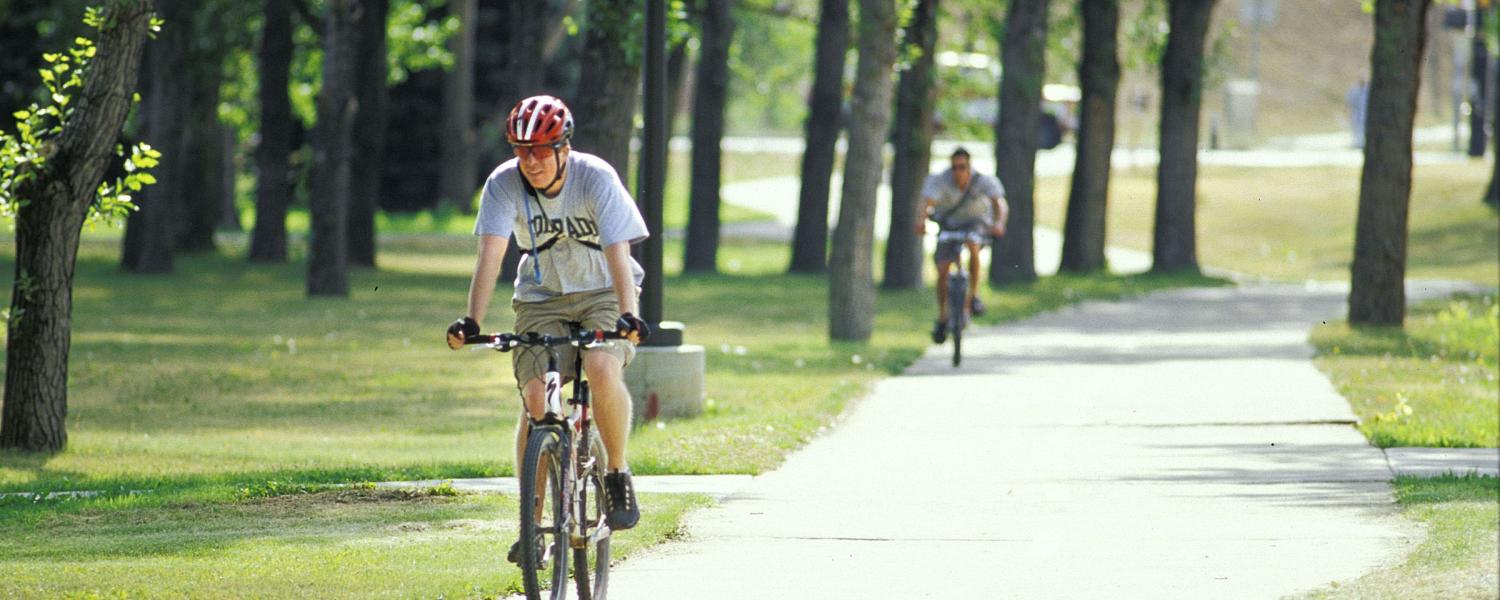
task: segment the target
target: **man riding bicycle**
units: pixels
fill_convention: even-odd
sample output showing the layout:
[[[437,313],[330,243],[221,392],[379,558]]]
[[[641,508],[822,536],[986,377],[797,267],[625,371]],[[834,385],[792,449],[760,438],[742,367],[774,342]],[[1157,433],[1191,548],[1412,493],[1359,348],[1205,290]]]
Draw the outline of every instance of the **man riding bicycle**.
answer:
[[[535,96],[519,102],[509,114],[504,131],[516,157],[499,165],[486,179],[474,232],[479,239],[476,264],[468,296],[467,314],[448,327],[449,346],[461,346],[465,337],[479,334],[511,234],[515,233],[521,254],[513,301],[516,332],[561,336],[569,334],[568,323],[579,323],[586,329],[617,330],[630,339],[610,341],[584,355],[583,364],[593,396],[594,417],[608,454],[606,481],[606,521],[613,531],[635,527],[640,514],[625,454],[633,406],[622,373],[635,354],[634,346],[648,337],[651,328],[635,315],[643,270],[630,256],[630,246],[648,237],[647,226],[615,170],[600,157],[570,149],[574,121],[565,103],[551,96]],[[557,352],[566,377],[573,377],[574,347],[550,349],[537,347],[518,350],[513,355],[514,373],[525,404],[517,428],[517,465],[521,464],[531,425],[528,415],[544,415],[547,351]],[[517,562],[514,546],[510,560]]]
[[[1003,187],[996,177],[972,172],[969,153],[960,147],[950,155],[950,169],[928,176],[924,183],[916,228],[919,237],[926,234],[926,221],[930,218],[939,224],[939,236],[934,258],[938,272],[937,285],[938,317],[932,332],[933,342],[941,344],[947,339],[948,309],[948,273],[957,261],[963,248],[968,249],[970,278],[965,305],[973,316],[983,315],[984,307],[977,295],[981,273],[979,252],[992,238],[1004,235],[1008,212]]]

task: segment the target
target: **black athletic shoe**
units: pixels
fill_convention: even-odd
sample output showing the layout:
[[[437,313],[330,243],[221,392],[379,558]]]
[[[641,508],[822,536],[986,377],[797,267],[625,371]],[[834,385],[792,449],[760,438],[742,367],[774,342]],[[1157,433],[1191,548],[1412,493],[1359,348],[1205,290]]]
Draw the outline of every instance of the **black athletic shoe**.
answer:
[[[984,305],[979,297],[975,296],[972,300],[971,305],[971,314],[975,317],[983,316],[986,310]]]
[[[946,341],[947,333],[947,322],[944,320],[936,320],[932,332],[932,339],[935,344],[941,344]]]
[[[604,480],[607,508],[606,521],[611,530],[625,530],[635,527],[640,517],[640,513],[630,473],[626,472],[610,472],[605,475]]]
[[[511,545],[507,554],[507,560],[514,564],[520,565],[522,561],[521,550],[521,540],[518,539]],[[543,548],[544,538],[540,533],[534,537],[535,551],[535,556],[543,556],[544,549]]]

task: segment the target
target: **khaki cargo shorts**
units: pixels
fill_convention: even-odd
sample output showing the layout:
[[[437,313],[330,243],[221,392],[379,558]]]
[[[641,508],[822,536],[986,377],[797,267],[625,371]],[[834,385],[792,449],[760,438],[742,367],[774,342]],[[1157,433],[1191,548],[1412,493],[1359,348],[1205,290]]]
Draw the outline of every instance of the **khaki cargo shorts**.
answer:
[[[562,336],[568,334],[568,322],[580,322],[585,329],[615,331],[620,312],[614,289],[606,289],[568,294],[536,302],[513,302],[512,306],[516,316],[514,331],[518,333],[534,332],[546,335]],[[518,388],[524,388],[525,383],[535,378],[542,378],[547,369],[548,348],[527,346],[512,350],[512,360]],[[605,352],[618,358],[624,366],[629,364],[635,356],[635,346],[627,340],[609,340],[588,352]],[[575,364],[577,349],[571,346],[556,346],[551,349],[557,356],[559,369],[565,377],[576,377]]]

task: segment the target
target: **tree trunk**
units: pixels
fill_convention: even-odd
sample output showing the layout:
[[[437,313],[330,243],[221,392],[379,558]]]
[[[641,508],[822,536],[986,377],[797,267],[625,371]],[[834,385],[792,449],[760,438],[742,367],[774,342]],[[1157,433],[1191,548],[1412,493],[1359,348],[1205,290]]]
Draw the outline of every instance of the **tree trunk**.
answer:
[[[475,167],[477,148],[477,134],[473,127],[474,105],[474,61],[476,0],[456,0],[450,4],[450,14],[460,21],[460,29],[450,41],[450,50],[454,56],[454,68],[445,75],[444,82],[442,119],[444,135],[441,182],[442,199],[464,214],[472,213],[474,196],[479,183]]]
[[[307,284],[309,296],[348,296],[347,226],[350,194],[352,130],[359,107],[355,96],[359,21],[359,0],[329,0],[324,25],[324,80],[318,103],[313,182],[310,207],[312,221]]]
[[[289,92],[289,74],[293,53],[292,26],[290,0],[265,0],[265,21],[259,53],[260,69],[259,91],[261,115],[260,141],[255,154],[258,174],[255,217],[249,252],[250,261],[285,262],[287,257],[286,215],[292,192],[289,161],[292,145],[293,126]]]
[[[837,227],[834,232],[830,268],[829,332],[832,340],[867,341],[872,333],[875,309],[875,291],[873,277],[873,251],[876,192],[882,177],[883,149],[889,130],[893,89],[891,75],[897,52],[895,37],[897,22],[894,0],[860,0],[859,56],[852,102],[851,126]]]
[[[931,164],[931,143],[934,132],[935,75],[934,64],[938,0],[918,0],[904,37],[909,53],[916,53],[908,69],[902,72],[898,85],[893,141],[895,155],[891,176],[892,199],[890,225],[887,238],[882,286],[886,289],[919,289],[922,285],[922,240],[915,232],[921,188]]]
[[[234,129],[222,122],[217,124],[217,131],[220,147],[220,160],[219,178],[217,182],[221,203],[216,229],[242,233],[243,229],[236,200],[236,154],[237,142]]]
[[[92,60],[84,86],[73,98],[74,111],[57,137],[48,143],[56,150],[35,176],[15,189],[15,198],[21,201],[16,220],[16,268],[8,330],[3,408],[0,412],[0,447],[33,452],[55,452],[66,446],[67,379],[70,342],[72,285],[81,228],[109,163],[115,159],[115,147],[130,105],[151,14],[151,2],[143,0],[112,4],[106,10],[114,26],[98,33],[96,56]]]
[[[989,270],[990,286],[995,287],[1009,283],[1036,280],[1034,248],[1034,171],[1041,115],[1041,96],[1045,73],[1048,0],[1013,0],[1008,10],[1002,49],[1003,75],[1000,84],[1000,113],[996,128],[996,151],[998,176],[1004,188],[1010,211],[1005,235],[996,241]]]
[[[1117,56],[1118,0],[1079,0],[1083,23],[1083,55],[1079,68],[1082,96],[1079,109],[1080,121],[1077,136],[1077,158],[1073,173],[1065,224],[1060,271],[1088,274],[1106,268],[1106,212],[1111,161],[1115,134],[1115,114],[1120,70]]]
[[[1366,116],[1366,135],[1349,298],[1349,323],[1356,324],[1401,326],[1405,311],[1404,278],[1408,232],[1408,213],[1412,179],[1412,138],[1422,52],[1426,41],[1425,17],[1432,0],[1377,0],[1375,7],[1375,38],[1371,55],[1370,105]]]
[[[816,48],[815,75],[805,127],[805,150],[802,158],[798,216],[794,234],[790,272],[820,273],[825,271],[827,257],[829,193],[836,155],[836,144],[842,124],[844,64],[849,40],[849,0],[821,0]]]
[[[1483,12],[1477,12],[1475,17],[1479,20],[1471,41],[1470,76],[1475,93],[1469,117],[1470,135],[1468,156],[1482,159],[1486,151],[1486,127],[1487,123],[1486,112],[1487,99],[1492,93],[1487,87],[1489,69],[1488,64],[1490,54],[1483,29]]]
[[[549,11],[547,3],[534,0],[511,0],[509,4],[510,10],[510,58],[508,68],[510,72],[513,91],[508,98],[499,99],[502,111],[507,115],[510,108],[521,99],[543,93],[546,62],[544,55],[545,46],[546,18]]]
[[[182,75],[186,68],[193,37],[192,27],[194,3],[188,0],[156,0],[157,14],[166,22],[148,48],[145,59],[145,70],[148,74],[141,108],[144,124],[144,138],[163,155],[153,173],[159,183],[136,195],[137,209],[127,217],[125,234],[122,243],[122,267],[127,271],[137,273],[171,273],[174,266],[175,227],[179,218],[179,199],[189,177],[185,167],[187,156],[187,127],[178,111],[189,104],[190,81]]]
[[[683,268],[688,271],[715,272],[720,230],[721,141],[725,128],[724,116],[729,81],[728,62],[734,27],[731,0],[708,0],[701,15],[701,41],[693,109],[690,209]]]
[[[376,267],[376,213],[379,206],[380,176],[382,172],[387,118],[387,62],[386,36],[389,0],[362,0],[362,11],[358,47],[356,90],[359,107],[352,136],[355,155],[351,162],[351,190],[348,235],[350,265],[362,267]]]
[[[1500,209],[1500,90],[1496,90],[1492,95],[1492,110],[1497,124],[1491,137],[1494,153],[1492,159],[1492,179],[1483,201],[1493,207]],[[1493,17],[1500,22],[1500,13]],[[1500,7],[1495,10],[1500,11]]]
[[[597,0],[587,5],[589,10],[581,77],[577,101],[569,104],[573,110],[576,126],[573,146],[583,151],[599,156],[611,164],[623,180],[629,172],[630,143],[637,98],[641,82],[639,61],[632,62],[626,49],[633,39],[630,23],[634,22],[633,15],[642,9],[640,3],[628,0]]]
[[[1157,203],[1155,215],[1152,271],[1160,272],[1197,272],[1195,211],[1196,205],[1197,155],[1205,54],[1205,41],[1215,0],[1169,0],[1169,36],[1163,57]]]
[[[222,78],[222,55],[211,48],[190,55],[188,68],[190,87],[188,104],[179,108],[187,122],[186,145],[181,158],[186,185],[177,187],[180,219],[175,234],[176,251],[188,253],[206,253],[215,251],[214,231],[219,219],[223,201],[221,197],[222,141],[219,134],[218,108]]]
[[[690,60],[687,41],[683,41],[672,43],[668,56],[667,72],[668,76],[667,114],[668,124],[668,138],[672,136],[672,126],[680,115],[683,107],[690,101],[688,97],[688,68]]]

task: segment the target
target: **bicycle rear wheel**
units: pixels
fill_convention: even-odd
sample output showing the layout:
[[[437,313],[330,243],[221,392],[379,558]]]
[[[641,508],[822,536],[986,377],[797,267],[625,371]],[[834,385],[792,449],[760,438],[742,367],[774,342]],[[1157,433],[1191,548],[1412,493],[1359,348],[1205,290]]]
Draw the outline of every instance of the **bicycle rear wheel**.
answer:
[[[967,301],[967,290],[968,282],[967,278],[960,275],[953,275],[949,277],[948,294],[948,306],[949,322],[948,326],[953,344],[952,366],[956,368],[961,364],[962,354],[961,350],[963,330],[966,324],[965,313]]]
[[[561,600],[566,596],[569,540],[568,508],[563,485],[565,473],[565,445],[560,432],[554,427],[534,427],[527,444],[520,476],[520,513],[521,567],[524,591],[529,600],[540,600],[550,586],[550,599]]]
[[[607,467],[607,453],[597,432],[591,429],[588,433],[589,457],[593,460],[585,472],[580,470],[578,502],[576,514],[579,524],[578,533],[583,542],[573,550],[573,572],[579,600],[604,600],[607,592],[610,557],[610,533],[605,523],[603,478]],[[599,539],[591,541],[597,535]]]

